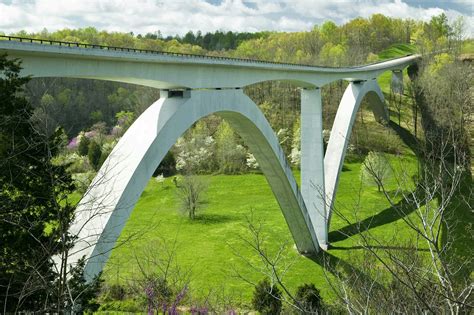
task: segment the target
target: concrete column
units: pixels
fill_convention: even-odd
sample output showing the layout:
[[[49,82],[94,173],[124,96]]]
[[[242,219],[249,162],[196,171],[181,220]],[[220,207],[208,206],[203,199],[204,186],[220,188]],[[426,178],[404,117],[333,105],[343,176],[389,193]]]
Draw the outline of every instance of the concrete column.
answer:
[[[301,92],[301,190],[304,201],[309,214],[321,248],[326,248],[328,243],[327,215],[326,211],[324,173],[324,154],[322,126],[322,105],[320,88],[314,89],[303,89]]]

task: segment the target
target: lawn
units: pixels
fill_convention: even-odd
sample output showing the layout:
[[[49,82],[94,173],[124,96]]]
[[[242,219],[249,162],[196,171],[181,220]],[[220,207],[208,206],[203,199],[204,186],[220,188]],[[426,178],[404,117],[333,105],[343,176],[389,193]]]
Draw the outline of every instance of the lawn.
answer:
[[[194,297],[204,297],[213,289],[218,288],[235,297],[241,296],[242,301],[249,303],[254,288],[244,281],[235,277],[235,269],[252,281],[258,281],[264,276],[253,270],[234,254],[235,251],[253,261],[257,267],[261,267],[257,258],[244,243],[241,238],[249,235],[246,220],[253,213],[253,222],[261,222],[266,239],[266,245],[270,252],[274,252],[283,241],[290,241],[286,251],[287,262],[294,263],[285,277],[285,282],[293,292],[299,284],[311,282],[321,289],[323,297],[327,300],[332,300],[333,296],[325,276],[324,268],[310,259],[299,255],[293,247],[289,230],[277,203],[263,175],[259,174],[248,174],[244,175],[226,175],[202,176],[203,180],[207,181],[208,187],[205,197],[205,208],[198,215],[196,221],[191,221],[179,211],[180,205],[172,178],[167,178],[162,184],[153,179],[149,182],[124,229],[120,240],[132,239],[113,251],[104,271],[106,283],[125,283],[139,274],[139,263],[143,264],[151,257],[159,257],[162,247],[156,245],[163,241],[168,245],[176,241],[176,258],[181,270],[191,272],[191,290]],[[377,192],[376,187],[361,183],[359,174],[360,170],[360,163],[347,163],[341,179],[337,196],[337,209],[351,220],[355,220],[354,212],[357,208],[357,219],[372,227],[371,232],[382,237],[391,237],[396,233],[399,238],[407,237],[409,233],[381,193]],[[349,264],[351,260],[360,250],[350,248],[358,244],[357,236],[347,237],[345,234],[354,230],[352,226],[334,214],[331,225],[330,241],[334,249],[329,250],[330,254]],[[391,157],[392,161],[398,163],[403,160],[403,167],[413,174],[416,164],[413,157]],[[387,184],[394,188],[394,180]],[[295,176],[299,179],[299,172],[295,172]]]

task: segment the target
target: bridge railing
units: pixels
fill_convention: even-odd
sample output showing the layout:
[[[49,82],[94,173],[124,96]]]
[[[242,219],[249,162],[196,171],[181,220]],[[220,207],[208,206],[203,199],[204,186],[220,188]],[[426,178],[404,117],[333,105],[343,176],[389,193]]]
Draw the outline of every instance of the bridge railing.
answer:
[[[101,49],[102,50],[117,51],[135,53],[152,54],[170,56],[190,58],[201,58],[213,60],[231,61],[235,61],[251,63],[271,64],[280,65],[306,67],[312,67],[332,69],[337,69],[341,67],[322,66],[318,65],[304,64],[289,63],[255,59],[214,56],[196,54],[180,53],[164,51],[135,48],[112,46],[93,44],[74,42],[61,41],[46,39],[23,37],[4,35],[0,35],[0,41],[3,40],[31,43],[56,46],[62,46],[72,48]],[[377,64],[401,58],[399,57],[396,58],[386,59],[363,65],[364,66]],[[362,67],[359,65],[357,66],[348,66],[343,68],[356,69]],[[410,56],[411,54],[405,55]]]
[[[93,44],[75,42],[59,41],[55,40],[21,37],[5,35],[0,35],[0,40],[4,40],[31,43],[36,43],[46,45],[51,45],[75,48],[99,49],[106,50],[128,52],[136,53],[153,54],[193,58],[202,58],[218,60],[237,61],[259,63],[266,63],[296,66],[302,66],[306,67],[315,65],[310,65],[278,62],[245,58],[237,58],[214,56],[196,54],[180,53],[164,51],[135,48],[112,46]],[[324,67],[328,69],[332,67]]]

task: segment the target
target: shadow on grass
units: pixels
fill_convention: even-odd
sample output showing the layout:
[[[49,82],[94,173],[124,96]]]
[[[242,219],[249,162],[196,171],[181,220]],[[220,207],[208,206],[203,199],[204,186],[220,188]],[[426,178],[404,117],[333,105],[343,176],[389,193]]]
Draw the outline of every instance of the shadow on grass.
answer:
[[[420,157],[421,153],[420,148],[420,143],[418,139],[408,130],[407,129],[402,127],[396,123],[392,121],[389,121],[389,125],[397,134],[408,147],[414,152],[417,157]]]
[[[319,253],[311,256],[306,256],[306,257],[319,265],[323,268],[328,272],[340,279],[348,279],[348,277],[352,280],[347,283],[349,285],[354,289],[360,288],[362,284],[365,287],[372,287],[378,289],[383,289],[383,285],[378,282],[371,277],[368,273],[343,260],[338,257],[333,255],[327,251],[320,251]]]
[[[329,242],[336,242],[344,240],[359,233],[376,227],[394,222],[408,215],[416,210],[417,208],[415,204],[406,200],[407,199],[403,199],[392,207],[387,208],[376,214],[363,220],[346,226],[340,229],[335,231],[331,231],[328,236]]]
[[[355,250],[362,249],[360,250],[369,249],[375,249],[394,250],[402,250],[413,251],[414,249],[413,247],[409,247],[391,246],[337,246],[329,245],[329,249],[332,250]],[[429,251],[429,249],[419,248],[415,249],[418,251]]]
[[[208,214],[204,213],[202,214],[198,214],[193,221],[193,223],[208,225],[216,224],[220,224],[230,222],[235,220],[235,218],[231,216],[222,214]]]

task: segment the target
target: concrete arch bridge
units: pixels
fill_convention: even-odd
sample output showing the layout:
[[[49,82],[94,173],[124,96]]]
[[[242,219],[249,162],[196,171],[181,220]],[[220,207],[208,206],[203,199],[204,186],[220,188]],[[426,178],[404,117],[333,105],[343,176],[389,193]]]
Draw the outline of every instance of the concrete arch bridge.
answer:
[[[67,262],[74,263],[81,257],[86,256],[85,277],[90,279],[101,271],[123,227],[152,174],[173,144],[196,121],[210,114],[216,114],[226,119],[243,139],[257,160],[280,206],[299,252],[307,254],[315,253],[328,246],[328,230],[339,177],[355,117],[362,100],[367,97],[377,120],[387,120],[388,116],[383,95],[375,79],[381,74],[390,70],[399,81],[403,69],[416,61],[420,56],[414,55],[363,66],[340,68],[330,68],[249,60],[190,55],[62,42],[47,41],[1,36],[0,41],[0,52],[22,60],[23,74],[38,77],[60,77],[98,79],[138,84],[160,89],[160,98],[139,117],[120,140],[100,170],[77,208],[75,220],[69,231],[78,238]],[[301,88],[301,191],[298,187],[282,149],[273,130],[256,104],[243,93],[242,87],[269,80],[290,81]],[[321,86],[340,79],[350,81],[337,111],[326,153],[323,149]]]

